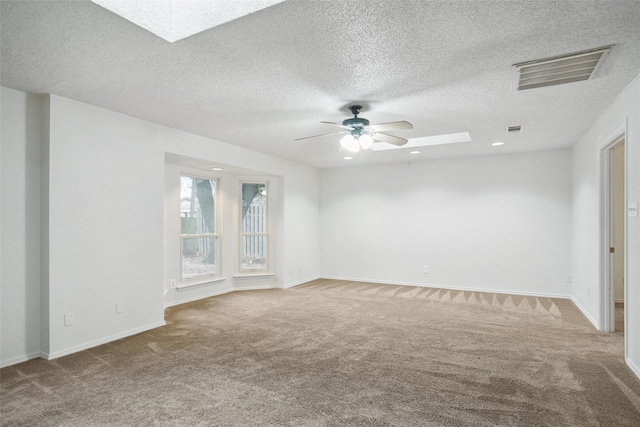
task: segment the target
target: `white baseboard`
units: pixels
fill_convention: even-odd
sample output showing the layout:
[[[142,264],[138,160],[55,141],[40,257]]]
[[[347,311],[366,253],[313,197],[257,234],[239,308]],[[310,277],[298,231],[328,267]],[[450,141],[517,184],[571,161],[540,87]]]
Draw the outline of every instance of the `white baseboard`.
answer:
[[[640,369],[631,359],[627,358],[625,358],[625,360],[630,369],[633,371],[636,376],[640,379]]]
[[[311,278],[304,279],[300,281],[289,283],[282,286],[283,289],[286,289],[305,284],[312,281],[320,279],[319,275]]]
[[[300,281],[279,286],[275,285],[274,286],[268,285],[255,286],[237,287],[230,289],[218,290],[205,294],[179,300],[168,303],[165,303],[164,307],[166,308],[188,303],[203,299],[237,291],[263,290],[268,289],[286,289],[304,284],[317,279],[320,277],[314,277]]]
[[[593,325],[597,330],[600,330],[599,323],[599,322],[595,320],[583,306],[572,296],[570,299],[574,304],[582,313]]]
[[[477,292],[483,292],[515,295],[539,297],[549,298],[570,299],[571,295],[561,294],[540,293],[532,292],[525,292],[517,290],[492,289],[490,288],[479,288],[464,286],[446,285],[430,284],[392,281],[376,280],[356,278],[351,278],[332,276],[322,276],[321,279],[338,280],[383,284],[419,287],[443,289]]]
[[[235,291],[232,289],[223,289],[221,290],[216,290],[205,294],[197,295],[199,296],[190,297],[167,303],[164,304],[165,309],[166,308],[184,304],[203,299],[220,295]]]
[[[17,364],[30,360],[37,358],[46,358],[44,354],[38,351],[24,355],[14,357],[6,360],[0,361],[0,368],[11,366]]]
[[[149,330],[166,325],[165,321],[159,322],[144,326],[103,338],[65,349],[49,353],[43,353],[42,357],[48,360],[50,360],[68,355],[104,344]]]
[[[235,288],[231,291],[244,291],[257,290],[276,289],[280,289],[283,287],[275,285],[274,286],[268,285],[260,285],[258,286],[253,286],[233,287]]]

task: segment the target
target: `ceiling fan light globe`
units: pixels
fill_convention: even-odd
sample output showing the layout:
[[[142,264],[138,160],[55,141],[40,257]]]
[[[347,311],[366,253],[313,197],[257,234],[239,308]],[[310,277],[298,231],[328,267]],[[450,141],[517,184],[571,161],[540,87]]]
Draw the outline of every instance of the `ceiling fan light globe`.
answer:
[[[364,150],[369,149],[373,144],[373,138],[368,134],[363,134],[359,137],[359,141],[360,147]]]
[[[349,134],[344,136],[341,140],[341,146],[347,150],[351,152],[358,152],[360,148],[359,143],[351,134]]]

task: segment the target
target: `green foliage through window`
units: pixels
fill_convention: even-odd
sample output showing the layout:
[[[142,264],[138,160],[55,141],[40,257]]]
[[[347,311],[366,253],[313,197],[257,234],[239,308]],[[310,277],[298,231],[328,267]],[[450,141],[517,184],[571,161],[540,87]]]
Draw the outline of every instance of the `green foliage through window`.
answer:
[[[186,176],[181,176],[181,209],[180,213],[181,229],[181,279],[185,280],[204,275],[213,275],[219,273],[218,245],[216,201],[217,180],[212,180]]]

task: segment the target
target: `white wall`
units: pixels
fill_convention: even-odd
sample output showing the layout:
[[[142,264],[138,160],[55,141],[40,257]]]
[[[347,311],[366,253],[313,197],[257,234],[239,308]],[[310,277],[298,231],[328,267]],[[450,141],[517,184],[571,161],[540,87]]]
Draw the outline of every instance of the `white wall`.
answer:
[[[258,278],[232,278],[232,268],[222,290],[258,287],[286,287],[319,277],[319,172],[313,168],[165,127],[57,96],[37,97],[2,87],[2,286],[1,290],[2,318],[1,364],[5,366],[40,355],[52,358],[77,351],[164,324],[164,306],[202,297],[217,290],[213,287],[186,292],[178,296],[169,292],[165,266],[165,190],[172,168],[165,163],[165,152],[219,162],[272,177],[278,203],[275,214],[277,225],[277,257],[273,276]],[[285,264],[306,266],[297,274],[285,273]],[[65,313],[73,313],[73,325],[64,327]],[[117,302],[124,303],[124,313],[116,313]],[[225,207],[225,215],[231,215],[232,205]]]
[[[112,141],[108,150],[98,141],[76,144],[83,140],[77,136],[72,149],[66,150],[65,158],[52,159],[51,164],[63,164],[66,171],[74,169],[69,155],[74,150],[83,152],[83,157],[112,158],[115,163],[126,163],[117,169],[131,168],[132,180],[124,180],[113,171],[110,187],[131,185],[112,194],[104,193],[91,204],[98,215],[105,203],[129,208],[137,215],[141,215],[149,232],[128,230],[136,244],[128,247],[131,253],[138,246],[148,247],[143,255],[142,271],[149,272],[144,308],[135,306],[133,310],[155,316],[149,322],[139,324],[138,329],[151,327],[163,318],[159,316],[164,305],[172,305],[235,289],[291,286],[296,283],[284,274],[285,259],[293,263],[300,254],[308,254],[310,267],[305,271],[301,281],[317,278],[319,274],[319,250],[318,237],[319,175],[316,169],[205,138],[168,128],[76,102],[57,98],[61,103],[73,105],[81,111],[69,111],[65,118],[82,119],[88,128],[77,131],[84,135],[100,134],[102,141]],[[236,271],[233,256],[237,251],[237,244],[229,236],[237,233],[231,220],[223,222],[223,252],[223,267],[226,280],[179,291],[169,289],[169,279],[179,279],[179,258],[171,256],[179,247],[169,234],[171,230],[167,212],[178,199],[171,199],[171,185],[172,177],[187,169],[165,164],[165,151],[177,154],[247,169],[272,177],[272,183],[279,194],[275,218],[282,218],[285,214],[291,221],[278,223],[275,248],[282,247],[274,265],[275,276],[252,278],[233,277]],[[235,216],[234,192],[239,188],[239,176],[223,175],[223,218]],[[316,213],[314,218],[290,202],[282,213],[283,200],[303,199]],[[307,183],[303,191],[292,185],[280,190],[280,180]],[[87,172],[87,181],[96,181],[103,173]],[[104,249],[104,256],[112,256],[118,249],[111,247]],[[104,232],[112,237],[120,232],[109,227]],[[52,193],[50,198],[53,203],[61,198]],[[107,274],[104,281],[113,281],[113,274]],[[69,270],[72,265],[63,265],[61,271]],[[80,227],[86,229],[91,227],[90,221]],[[115,314],[115,300],[109,304]],[[50,306],[63,310],[57,302]],[[301,229],[295,228],[302,222],[305,226]],[[127,190],[132,190],[131,197],[127,197]],[[134,163],[147,168],[133,167]],[[75,193],[64,198],[77,197]],[[132,270],[126,276],[136,275]],[[51,264],[61,265],[52,259]],[[113,163],[105,168],[113,169]],[[127,300],[121,297],[127,307]]]
[[[570,284],[565,282],[565,276],[570,273],[570,217],[571,211],[570,154],[568,150],[486,157],[430,161],[370,167],[324,170],[321,174],[321,248],[322,276],[358,280],[542,295],[569,296]],[[425,264],[430,266],[431,274],[422,273]]]
[[[50,96],[48,211],[49,229],[49,357],[57,357],[164,324],[162,276],[163,254],[164,153],[157,137],[156,125],[58,96]],[[65,313],[73,313],[73,326],[64,326]],[[117,302],[124,303],[124,313],[116,313]]]
[[[574,274],[572,293],[574,300],[598,328],[603,328],[602,298],[604,292],[600,288],[601,268],[601,209],[603,148],[620,132],[626,130],[626,198],[628,203],[640,202],[640,75],[623,91],[609,107],[593,124],[577,142],[572,152],[573,197],[572,242],[572,263]],[[625,342],[627,363],[640,377],[640,226],[638,217],[628,218],[626,225],[626,297]]]
[[[3,366],[20,362],[40,355],[40,181],[42,102],[41,97],[1,87],[0,91],[1,109],[1,166],[0,170],[1,194],[1,237],[0,313],[1,334],[0,359]]]
[[[284,287],[294,286],[308,281],[313,278],[319,277],[321,265],[320,254],[320,175],[319,171],[294,163],[288,163],[285,170],[286,174],[294,177],[294,179],[285,179],[282,186],[284,206],[284,215],[279,219],[287,227],[279,227],[284,233],[283,253],[280,257],[286,261],[283,263]],[[316,241],[315,245],[308,244]]]

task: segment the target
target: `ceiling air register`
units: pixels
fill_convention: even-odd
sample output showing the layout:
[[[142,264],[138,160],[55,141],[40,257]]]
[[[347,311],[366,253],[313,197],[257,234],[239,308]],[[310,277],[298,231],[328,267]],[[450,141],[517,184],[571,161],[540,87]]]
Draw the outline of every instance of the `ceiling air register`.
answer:
[[[587,50],[559,56],[524,62],[512,65],[517,72],[517,89],[522,90],[557,85],[586,80],[588,80],[594,76],[598,68],[613,46],[607,46],[598,48]]]

